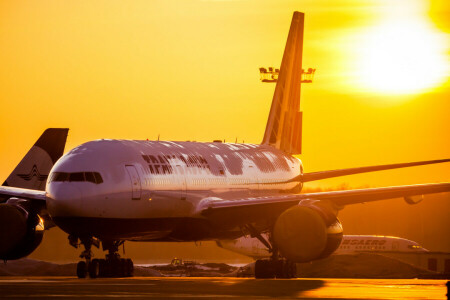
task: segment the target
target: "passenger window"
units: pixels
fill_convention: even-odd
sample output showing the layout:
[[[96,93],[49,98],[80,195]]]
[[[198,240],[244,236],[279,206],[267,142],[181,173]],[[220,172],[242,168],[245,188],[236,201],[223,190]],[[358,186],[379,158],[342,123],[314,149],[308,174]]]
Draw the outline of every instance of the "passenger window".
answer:
[[[76,173],[71,173],[70,176],[69,181],[71,181],[76,182],[85,181],[84,174],[83,172],[78,172]]]
[[[152,165],[148,165],[149,169],[152,174],[155,174],[155,170],[154,172]]]
[[[85,172],[85,177],[86,181],[91,182],[95,184],[96,182],[94,175],[94,173],[92,172]]]
[[[103,183],[103,180],[101,176],[98,172],[94,172],[94,176],[96,180],[97,185],[98,184]]]

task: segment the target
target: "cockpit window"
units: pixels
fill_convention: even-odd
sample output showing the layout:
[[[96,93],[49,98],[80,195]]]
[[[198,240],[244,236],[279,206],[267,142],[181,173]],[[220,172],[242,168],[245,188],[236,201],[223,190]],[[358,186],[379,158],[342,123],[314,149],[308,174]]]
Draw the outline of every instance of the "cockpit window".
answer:
[[[54,181],[57,182],[69,181],[70,182],[91,182],[95,184],[99,184],[104,182],[101,176],[98,172],[77,172],[73,173],[59,172],[54,172],[50,178],[50,182]]]
[[[103,180],[101,176],[98,172],[93,172],[93,173],[95,177],[97,185],[98,184],[103,183]]]
[[[69,176],[69,174],[68,173],[60,172],[57,172],[53,173],[53,175],[51,179],[51,181],[67,181]]]
[[[85,181],[84,173],[82,172],[78,172],[76,173],[71,173],[69,177],[69,181],[74,181],[76,182]]]
[[[94,183],[96,183],[95,176],[94,178],[94,173],[92,172],[85,172],[85,177],[86,181]]]

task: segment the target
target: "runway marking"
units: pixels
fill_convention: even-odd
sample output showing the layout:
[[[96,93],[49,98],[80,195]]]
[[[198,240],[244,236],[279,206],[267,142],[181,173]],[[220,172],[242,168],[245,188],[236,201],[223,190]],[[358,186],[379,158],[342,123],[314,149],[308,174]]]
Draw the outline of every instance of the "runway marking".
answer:
[[[190,277],[178,278],[155,278],[151,277],[125,278],[79,279],[74,277],[9,277],[0,280],[0,297],[11,298],[59,298],[63,297],[78,298],[137,298],[152,297],[161,299],[170,298],[237,298],[242,299],[293,298],[304,299],[308,298],[323,299],[391,299],[397,300],[404,299],[446,299],[446,280],[422,280],[414,279],[410,280],[366,279],[294,279],[260,280],[240,278],[194,278]]]
[[[445,286],[446,280],[435,280],[424,282],[417,279],[405,280],[391,280],[394,281],[413,281],[413,283],[387,284],[382,282],[388,280],[375,279],[371,280],[359,279],[355,279],[351,281],[347,279],[339,282],[338,278],[327,282],[323,287],[299,293],[296,298],[312,298],[321,297],[339,299],[391,299],[395,300],[412,299],[446,299],[445,295],[447,291]]]
[[[36,282],[46,282],[44,283],[53,282],[59,282],[56,280],[42,280],[24,279],[19,279],[13,280],[15,279],[7,280],[0,279],[0,284],[4,282],[7,283],[20,283],[27,282],[31,283]]]

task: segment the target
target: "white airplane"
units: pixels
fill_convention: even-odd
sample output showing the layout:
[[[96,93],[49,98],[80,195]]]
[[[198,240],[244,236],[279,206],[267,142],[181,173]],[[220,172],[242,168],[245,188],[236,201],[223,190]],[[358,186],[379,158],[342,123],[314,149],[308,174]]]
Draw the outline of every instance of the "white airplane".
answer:
[[[334,254],[352,254],[362,252],[375,252],[379,253],[386,252],[412,252],[417,253],[430,252],[424,248],[416,242],[404,238],[389,236],[365,235],[344,235],[343,239],[339,247]]]
[[[343,235],[342,241],[337,249],[332,253],[337,255],[344,254],[353,254],[363,252],[373,252],[377,253],[390,252],[430,252],[414,241],[402,238],[389,236],[367,235]],[[270,258],[271,254],[269,250],[258,238],[249,236],[245,236],[232,240],[220,240],[215,242],[219,247],[256,259]],[[268,234],[261,234],[265,239],[269,239]]]
[[[450,183],[440,183],[300,194],[303,183],[326,178],[375,171],[445,162],[449,159],[305,173],[301,160],[292,155],[301,153],[301,138],[300,85],[304,14],[295,11],[290,29],[263,141],[260,145],[246,144],[101,139],[85,143],[73,149],[60,158],[52,168],[44,191],[18,187],[0,187],[0,196],[12,197],[0,206],[0,258],[7,260],[19,249],[32,248],[26,237],[35,234],[37,223],[30,220],[43,212],[48,212],[48,218],[69,235],[69,242],[77,248],[81,243],[85,250],[80,256],[86,260],[78,262],[77,273],[78,277],[132,276],[133,264],[130,259],[120,259],[117,248],[126,241],[190,241],[234,239],[249,233],[259,238],[272,252],[271,259],[256,261],[256,278],[292,277],[294,263],[310,261],[328,256],[337,249],[342,239],[343,229],[336,213],[346,205],[405,196],[409,203],[414,203],[412,196],[450,191]],[[92,259],[91,247],[101,245],[108,253],[105,259]],[[270,233],[267,241],[260,233]],[[27,228],[25,234],[17,228]]]

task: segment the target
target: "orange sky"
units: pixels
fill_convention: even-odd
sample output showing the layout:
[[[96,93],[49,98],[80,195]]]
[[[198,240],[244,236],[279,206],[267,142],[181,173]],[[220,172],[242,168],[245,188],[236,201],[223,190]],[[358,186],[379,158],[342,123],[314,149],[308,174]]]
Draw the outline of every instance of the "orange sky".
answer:
[[[339,168],[450,157],[450,90],[449,5],[442,1],[376,1],[337,0],[330,6],[330,1],[198,0],[174,1],[0,1],[0,181],[4,180],[46,127],[70,127],[66,151],[84,142],[99,138],[156,139],[159,133],[164,140],[186,140],[209,141],[221,139],[259,143],[262,138],[274,88],[274,84],[264,84],[259,81],[258,68],[262,66],[279,66],[293,11],[306,12],[304,55],[304,67],[317,68],[314,84],[303,85],[301,106],[304,113],[303,161],[307,172]],[[324,185],[336,186],[345,181],[353,186],[369,185],[374,186],[449,181],[449,164],[345,177],[323,181]]]

